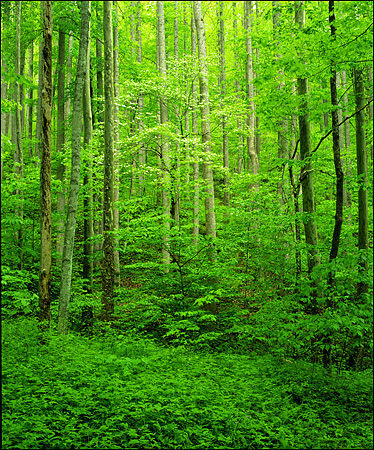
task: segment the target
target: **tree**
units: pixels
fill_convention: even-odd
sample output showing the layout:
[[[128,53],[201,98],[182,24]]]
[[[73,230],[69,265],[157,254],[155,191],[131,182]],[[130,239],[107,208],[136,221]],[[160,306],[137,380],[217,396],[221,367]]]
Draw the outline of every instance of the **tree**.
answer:
[[[114,312],[114,247],[113,230],[114,172],[114,102],[113,79],[113,47],[112,14],[112,1],[103,1],[103,22],[104,44],[104,86],[105,102],[104,125],[104,183],[103,206],[103,233],[104,237],[103,246],[102,279],[102,319],[106,321],[110,320],[111,316]]]
[[[360,297],[364,294],[368,294],[368,262],[367,253],[369,245],[368,232],[368,195],[367,191],[368,179],[367,154],[365,138],[365,110],[364,112],[365,101],[364,80],[363,69],[357,66],[354,70],[354,90],[356,110],[355,120],[356,128],[356,144],[357,166],[357,174],[360,185],[358,193],[358,247],[360,251],[359,266],[359,280],[357,286],[357,293]]]
[[[312,165],[309,159],[311,152],[311,145],[310,126],[307,95],[308,89],[308,83],[306,78],[298,77],[297,81],[298,91],[298,95],[301,99],[301,103],[299,109],[299,122],[300,148],[301,160],[305,161],[302,171],[301,177],[302,181],[303,205],[303,212],[307,215],[304,220],[305,235],[307,246],[308,271],[311,273],[315,267],[320,264],[320,258],[317,247],[318,243],[317,227],[314,215],[315,213],[315,206]],[[301,31],[305,26],[305,13],[303,1],[295,1],[295,22]]]
[[[82,100],[87,68],[87,57],[91,9],[90,1],[82,1],[80,12],[81,16],[80,36],[79,53],[77,65],[77,72],[75,82],[72,123],[72,143],[70,184],[67,208],[67,215],[65,227],[64,244],[62,261],[60,293],[58,319],[58,332],[61,334],[67,334],[68,330],[69,309],[72,275],[72,265],[78,206],[78,202],[81,162],[81,126]]]
[[[39,282],[39,317],[42,329],[49,327],[50,319],[51,287],[51,230],[52,226],[51,215],[51,157],[52,145],[51,134],[52,90],[52,1],[45,1],[43,11],[43,93],[41,109],[42,111],[42,150],[40,170],[41,198],[41,248]]]
[[[170,229],[170,164],[169,145],[166,136],[162,135],[161,151],[161,155],[163,175],[162,203],[163,215],[163,240],[162,253],[163,263],[167,265],[170,263],[170,235],[169,237]],[[158,34],[159,60],[159,70],[161,75],[165,80],[166,76],[166,59],[165,38],[164,1],[157,1]],[[160,124],[163,125],[168,123],[168,111],[167,100],[164,94],[160,99]],[[168,271],[167,267],[165,270]]]
[[[226,94],[226,71],[225,48],[225,32],[223,14],[224,2],[220,1],[218,5],[219,10],[217,12],[219,24],[218,44],[220,59],[220,77],[219,82],[222,100],[224,101]],[[226,116],[223,114],[221,123],[222,131],[222,142],[223,164],[225,170],[224,181],[224,205],[228,207],[230,203],[229,188],[229,148],[228,141]]]
[[[253,79],[254,79],[253,65],[252,44],[251,32],[252,28],[252,20],[251,16],[252,12],[252,1],[244,1],[244,25],[246,36],[246,75],[248,94],[247,93],[248,98],[249,112],[246,120],[247,128],[247,171],[257,175],[259,168],[259,162],[255,147],[255,108],[253,99],[254,95]]]
[[[60,153],[60,162],[58,166],[56,176],[60,183],[60,187],[57,202],[58,223],[57,226],[56,251],[59,256],[58,266],[61,264],[61,258],[63,250],[64,213],[65,211],[65,195],[64,182],[65,166],[63,162],[63,153],[65,138],[65,58],[65,31],[60,27],[59,31],[58,54],[58,88],[57,111],[57,132],[56,151]]]
[[[203,175],[206,186],[205,189],[205,207],[206,235],[216,237],[216,222],[215,209],[214,186],[212,164],[210,159],[211,147],[211,132],[210,117],[209,92],[208,79],[207,56],[205,30],[204,20],[202,14],[201,1],[193,1],[193,7],[196,30],[198,47],[199,71],[200,97],[201,119],[201,133],[204,153],[205,153],[203,168]]]

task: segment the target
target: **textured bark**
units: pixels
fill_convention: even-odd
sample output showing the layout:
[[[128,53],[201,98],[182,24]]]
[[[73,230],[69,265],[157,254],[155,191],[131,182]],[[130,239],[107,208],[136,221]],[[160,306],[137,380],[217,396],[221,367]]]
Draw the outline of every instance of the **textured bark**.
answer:
[[[199,72],[200,96],[201,122],[201,129],[203,148],[205,154],[203,168],[203,175],[206,186],[205,189],[205,206],[206,234],[216,238],[216,222],[215,209],[214,186],[212,164],[210,160],[211,146],[211,133],[210,116],[209,95],[206,42],[204,20],[202,14],[201,1],[194,1],[193,6],[196,29],[198,48]]]
[[[84,210],[84,239],[83,272],[83,277],[86,281],[84,286],[88,293],[92,293],[93,269],[93,228],[92,205],[93,198],[92,193],[92,151],[91,147],[92,135],[92,117],[90,83],[90,30],[88,30],[87,63],[86,61],[87,68],[85,76],[83,95],[83,110],[84,132],[84,141],[86,161],[86,168],[83,182],[84,188],[83,208]],[[93,314],[87,306],[84,311],[86,315]]]
[[[317,247],[318,243],[317,226],[315,219],[315,204],[313,183],[312,166],[311,162],[306,162],[302,169],[301,179],[302,177],[303,207],[303,212],[309,216],[304,218],[304,224],[307,247],[308,272],[311,273],[315,267],[320,264],[320,258]],[[298,91],[298,95],[302,100],[299,109],[300,113],[299,118],[300,150],[301,160],[305,160],[310,156],[311,150],[311,139],[307,95],[308,90],[307,79],[303,78],[297,78]],[[304,1],[295,1],[295,21],[301,30],[305,27],[305,22]]]
[[[96,78],[97,84],[96,103],[97,105],[95,114],[96,118],[95,123],[104,123],[104,111],[102,98],[104,94],[103,75],[103,61],[102,42],[98,37],[96,40],[96,55],[97,67]],[[96,237],[103,235],[103,210],[102,212],[103,205],[102,192],[95,191],[93,197],[95,208],[94,232]],[[95,256],[94,261],[94,267],[98,267],[101,262],[103,241],[96,238],[94,244],[94,252]],[[97,7],[97,28],[102,30],[102,22]],[[93,182],[97,182],[96,178]]]
[[[336,194],[335,221],[331,249],[329,259],[331,263],[338,255],[341,231],[343,220],[343,199],[344,177],[341,162],[340,148],[341,148],[339,124],[339,111],[335,108],[338,106],[337,83],[337,75],[335,65],[332,63],[332,75],[330,78],[331,103],[334,108],[331,112],[333,145],[333,154],[336,177]],[[334,23],[335,17],[334,1],[330,0],[329,3],[329,17],[331,33],[332,38],[335,39],[336,31]],[[335,278],[334,274],[331,270],[328,277],[328,283],[330,287],[333,287]]]
[[[193,225],[192,230],[193,240],[193,244],[196,245],[198,244],[199,229],[199,158],[196,156],[194,156],[194,162],[192,163],[193,173]],[[192,56],[196,57],[196,29],[195,22],[193,17],[191,17],[191,52]],[[193,137],[197,138],[199,132],[198,127],[198,113],[194,111],[192,113],[192,129]],[[193,103],[197,105],[197,85],[193,80],[192,85],[192,91]]]
[[[220,59],[220,92],[222,101],[224,101],[226,96],[226,72],[225,49],[225,35],[223,15],[224,2],[220,1],[218,6],[219,8],[218,14],[219,22],[219,40],[218,44]],[[227,118],[224,114],[221,119],[222,139],[223,167],[225,171],[224,180],[224,204],[227,208],[230,206],[229,183],[229,150],[228,146],[227,123]]]
[[[38,93],[37,110],[36,127],[35,138],[36,136],[35,151],[35,166],[39,165],[40,159],[41,132],[41,115],[42,101],[43,79],[43,39],[41,38],[39,45],[39,56],[38,79]],[[43,15],[44,1],[40,0],[41,8],[41,15],[43,21]]]
[[[178,142],[176,142],[176,174],[174,182],[173,207],[173,216],[176,224],[180,223],[179,222],[180,216],[180,157],[179,159],[180,146]],[[178,1],[174,1],[175,12],[174,25],[174,57],[176,61],[179,61],[179,43],[178,20]],[[180,114],[178,106],[175,109],[176,122],[177,124],[175,131],[177,136],[181,135],[180,134],[180,127],[178,123],[180,119],[179,114]]]
[[[114,170],[114,101],[113,78],[113,47],[112,24],[112,1],[103,1],[103,7],[104,59],[104,90],[105,100],[104,133],[105,146],[104,153],[104,184],[103,207],[103,238],[104,236],[103,247],[102,280],[102,319],[106,321],[111,320],[114,309],[114,247],[113,230]]]
[[[146,149],[144,143],[140,143],[138,160],[139,162],[139,174],[138,193],[139,197],[143,196],[145,187],[145,181],[144,176],[142,172],[142,166],[144,166],[146,157]],[[140,65],[142,64],[142,49],[141,26],[141,2],[138,0],[137,19],[136,36],[138,45],[137,60]],[[141,134],[144,128],[144,125],[141,117],[143,112],[144,104],[144,96],[140,92],[138,100],[138,118],[139,116],[138,125],[138,130]]]
[[[164,223],[162,256],[163,263],[167,265],[170,263],[170,236],[169,238],[170,230],[170,167],[169,144],[165,136],[161,136],[161,148],[163,176],[162,205]],[[166,77],[166,59],[165,36],[164,5],[164,1],[158,1],[157,4],[158,26],[159,61],[159,69],[162,77]],[[160,125],[168,123],[168,111],[167,100],[165,96],[160,97]]]
[[[241,76],[240,63],[240,59],[238,51],[238,46],[237,39],[238,41],[237,20],[237,15],[236,8],[237,2],[233,2],[233,23],[234,45],[234,57],[235,79],[235,87],[236,97],[240,103],[241,97],[241,87],[240,82]],[[237,118],[237,127],[239,131],[238,140],[237,172],[241,174],[243,170],[244,158],[243,152],[244,150],[244,141],[242,131],[242,120]]]
[[[283,159],[287,158],[288,154],[288,141],[287,137],[288,125],[288,121],[287,117],[283,117],[278,120],[278,158]],[[280,38],[279,31],[281,15],[280,9],[281,3],[280,1],[272,1],[273,13],[273,30],[274,38],[275,42],[276,52],[275,58],[278,59],[282,56],[279,49],[281,43]],[[279,181],[277,186],[278,194],[281,205],[284,205],[286,202],[284,191],[284,184],[283,180]],[[285,84],[283,80],[284,74],[282,69],[278,72],[281,80],[278,86],[278,90],[283,91]]]
[[[115,127],[114,132],[114,180],[113,199],[114,203],[113,220],[113,229],[118,232],[119,228],[119,210],[117,205],[119,200],[119,187],[120,183],[119,174],[119,144],[120,146],[119,137],[119,98],[120,94],[119,73],[119,48],[118,25],[118,18],[113,29],[113,44],[114,48],[113,53],[113,67],[114,97],[116,100],[114,104],[114,123]],[[114,267],[115,277],[114,281],[116,289],[120,287],[120,276],[119,245],[119,241],[118,237],[115,237],[114,242]],[[117,7],[118,1],[113,1],[116,15],[117,18]]]
[[[244,1],[244,26],[246,38],[246,75],[248,94],[247,96],[248,100],[249,112],[246,120],[247,130],[247,171],[253,174],[258,174],[259,168],[259,162],[255,147],[255,108],[253,100],[254,94],[254,90],[253,81],[254,77],[253,70],[252,41],[251,37],[252,23],[251,15],[252,11],[252,1]]]
[[[345,154],[348,156],[343,160],[342,160],[344,171],[347,178],[352,178],[351,161],[349,156],[350,152],[351,143],[350,132],[350,123],[348,119],[344,123],[344,144]],[[345,92],[343,99],[344,108],[343,121],[348,117],[348,107],[349,109],[348,100],[348,96],[346,91],[347,87],[346,76],[346,71],[341,71],[342,85]],[[345,206],[350,208],[352,204],[352,193],[345,187],[346,196],[345,197]],[[351,214],[348,217],[349,224],[351,220]]]
[[[51,285],[51,230],[52,226],[51,217],[51,159],[52,143],[51,139],[52,85],[52,1],[45,1],[43,11],[43,53],[42,57],[43,63],[43,85],[42,110],[42,156],[40,170],[41,196],[41,251],[39,281],[39,317],[42,329],[49,327],[50,319]]]
[[[369,84],[369,89],[368,101],[373,100],[373,91],[371,87],[372,85],[373,80],[372,73],[372,68],[369,66],[367,66],[367,77]],[[371,102],[368,107],[368,111],[369,121],[373,122],[373,103]],[[373,161],[373,156],[374,158],[373,151],[373,139],[371,142],[370,148],[370,152],[369,152],[371,160]]]
[[[16,81],[14,85],[14,94],[17,107],[15,113],[15,132],[14,136],[15,140],[14,163],[14,170],[16,178],[23,179],[23,157],[22,134],[22,120],[20,108],[18,106],[22,107],[21,100],[21,95],[20,84]],[[19,198],[20,202],[19,201],[20,206],[16,210],[16,214],[19,218],[21,223],[16,231],[16,236],[15,237],[18,248],[18,258],[19,262],[18,267],[21,271],[23,267],[23,230],[22,226],[23,218],[23,190],[16,188],[16,194]],[[20,35],[21,31],[20,28],[22,11],[21,6],[21,1],[17,1],[17,28],[16,51],[16,58],[15,71],[16,75],[21,75],[21,52]]]
[[[71,288],[72,264],[78,205],[79,187],[81,163],[81,129],[82,99],[85,81],[86,73],[88,69],[87,64],[88,41],[90,22],[90,1],[82,1],[80,10],[81,16],[79,51],[75,83],[72,118],[72,144],[71,164],[70,185],[67,209],[67,215],[65,229],[63,255],[62,261],[61,280],[57,331],[61,334],[68,334],[69,305]]]
[[[65,106],[64,102],[65,90],[65,32],[60,28],[59,32],[58,55],[58,88],[57,111],[57,134],[56,151],[60,153],[60,162],[57,168],[56,178],[60,181],[59,191],[57,197],[57,212],[58,216],[57,223],[56,250],[58,257],[56,264],[60,267],[63,249],[64,229],[65,196],[64,182],[65,166],[63,163],[63,153],[65,138],[65,128],[64,124],[65,118]]]
[[[360,187],[358,193],[358,247],[361,252],[359,263],[359,281],[357,287],[357,292],[359,296],[368,293],[368,262],[367,253],[369,244],[368,235],[368,193],[367,189],[368,183],[368,169],[367,154],[365,138],[365,112],[363,108],[365,104],[364,79],[362,68],[354,68],[354,87],[356,111],[362,110],[355,115],[356,133],[357,175],[360,181]]]
[[[30,88],[28,96],[29,101],[28,112],[28,133],[29,143],[28,150],[30,159],[34,158],[33,157],[32,136],[33,138],[33,88]],[[33,67],[34,50],[33,52],[34,44],[32,40],[29,49],[29,60],[28,64],[29,68],[29,79],[33,82]]]

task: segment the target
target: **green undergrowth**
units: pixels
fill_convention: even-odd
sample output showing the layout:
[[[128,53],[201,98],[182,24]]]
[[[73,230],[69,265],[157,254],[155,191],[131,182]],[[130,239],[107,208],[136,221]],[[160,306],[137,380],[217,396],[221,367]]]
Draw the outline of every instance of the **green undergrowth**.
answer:
[[[2,327],[3,415],[2,449],[79,449],[176,448],[311,449],[368,449],[372,447],[372,371],[354,372],[328,375],[320,366],[278,358],[253,354],[207,354],[182,348],[165,348],[150,340],[120,334],[115,330],[104,337],[89,339],[76,335],[70,335],[63,338],[51,334],[43,345],[39,343],[39,334],[34,320],[16,319],[4,322]]]

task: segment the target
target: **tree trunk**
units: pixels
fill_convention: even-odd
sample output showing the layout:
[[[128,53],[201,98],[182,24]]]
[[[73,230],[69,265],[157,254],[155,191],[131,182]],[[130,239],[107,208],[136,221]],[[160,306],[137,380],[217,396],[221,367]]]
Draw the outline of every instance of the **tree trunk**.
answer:
[[[341,163],[340,146],[341,146],[339,132],[339,113],[336,107],[338,106],[337,83],[337,76],[335,66],[336,65],[332,64],[332,75],[330,78],[331,103],[334,109],[331,111],[333,146],[333,154],[336,177],[336,197],[335,220],[330,257],[330,263],[336,258],[338,254],[340,237],[343,220],[343,198],[344,176]],[[334,0],[329,0],[329,18],[332,38],[335,42],[335,37],[336,31],[334,23],[335,19],[335,11]],[[334,284],[334,273],[330,271],[328,279],[328,283],[331,288]]]
[[[146,151],[144,143],[141,142],[139,150],[139,174],[138,193],[139,197],[143,196],[145,188],[145,180],[142,171],[144,164],[145,166]],[[140,65],[142,64],[142,49],[141,26],[141,3],[142,2],[138,1],[137,20],[137,25],[136,34],[138,46],[137,60]],[[138,125],[138,130],[140,134],[144,130],[144,125],[141,117],[143,112],[144,104],[144,97],[141,92],[138,99],[138,118],[139,116]]]
[[[362,110],[355,115],[356,133],[357,176],[360,184],[358,194],[358,247],[360,251],[360,255],[358,268],[359,274],[359,281],[357,285],[357,292],[359,297],[368,293],[368,259],[367,255],[368,247],[368,193],[367,189],[368,183],[368,169],[367,154],[365,138],[365,111],[363,108],[365,104],[364,79],[362,68],[354,68],[354,88],[356,111]]]
[[[64,240],[61,276],[61,281],[57,330],[59,334],[67,334],[68,330],[69,306],[71,286],[73,252],[78,206],[79,187],[81,163],[81,129],[82,99],[85,81],[86,73],[88,69],[87,62],[88,41],[90,25],[90,1],[82,1],[80,10],[81,16],[79,51],[74,93],[72,121],[72,144],[71,165],[70,184]]]
[[[196,245],[198,244],[199,229],[199,159],[196,154],[193,156],[194,162],[192,163],[193,169],[193,226],[192,230],[193,240],[193,244]],[[191,17],[191,53],[194,58],[196,58],[196,29],[195,22],[193,17]],[[194,110],[192,113],[192,129],[193,137],[197,137],[199,132],[198,127],[198,113]],[[192,83],[192,90],[193,104],[197,104],[197,85],[194,80]],[[194,153],[197,153],[195,148],[193,148]]]
[[[246,75],[248,94],[249,113],[246,121],[248,137],[247,135],[247,171],[253,174],[258,174],[259,168],[259,162],[255,147],[255,109],[253,99],[254,95],[253,78],[253,65],[252,46],[251,31],[252,27],[251,23],[252,1],[244,1],[244,25],[246,37]]]
[[[57,260],[56,264],[59,268],[61,265],[61,259],[63,250],[64,228],[65,196],[64,180],[65,166],[63,163],[64,145],[65,139],[65,127],[64,123],[65,119],[65,106],[64,102],[65,90],[65,33],[61,27],[59,31],[58,56],[58,88],[57,111],[57,136],[56,151],[61,154],[59,156],[60,162],[57,168],[56,178],[60,181],[59,191],[57,195],[57,213],[58,217],[57,226],[56,246]]]
[[[218,17],[219,19],[219,40],[218,44],[220,59],[220,84],[221,98],[224,103],[226,95],[226,74],[225,47],[225,35],[223,15],[224,2],[220,0],[219,5]],[[229,183],[229,150],[228,146],[227,123],[227,118],[224,114],[221,119],[222,135],[223,167],[225,171],[224,180],[224,206],[229,207],[230,206]]]
[[[234,45],[234,57],[235,79],[235,87],[236,97],[240,103],[241,97],[241,87],[240,82],[241,76],[240,63],[240,59],[238,51],[238,38],[237,23],[236,2],[233,2],[233,23]],[[243,169],[244,161],[244,157],[243,153],[244,149],[244,141],[242,131],[242,121],[239,117],[237,120],[238,136],[238,140],[237,173],[242,173]]]
[[[28,114],[28,132],[29,144],[28,148],[30,160],[33,158],[32,138],[33,136],[33,88],[30,88],[28,97],[29,101]],[[33,40],[30,44],[29,57],[29,79],[33,84],[33,64],[34,52],[33,47],[34,49],[34,44]]]
[[[22,120],[19,106],[22,106],[21,101],[21,95],[20,84],[15,80],[14,90],[15,100],[17,106],[15,113],[15,143],[14,162],[16,178],[23,180],[23,158],[22,135]],[[19,262],[18,267],[21,271],[23,267],[23,206],[22,208],[23,200],[23,190],[16,188],[16,194],[20,200],[20,205],[16,210],[16,215],[20,218],[20,223],[19,227],[16,231],[16,238],[19,254]],[[21,8],[21,1],[17,1],[17,28],[16,51],[16,60],[15,69],[16,75],[21,75],[21,65],[20,61],[21,59],[20,28],[22,11]]]
[[[284,160],[288,155],[288,141],[287,137],[288,125],[288,121],[286,115],[278,120],[278,158]],[[276,49],[276,54],[275,56],[277,60],[282,56],[280,53],[279,49],[281,42],[279,33],[281,12],[280,11],[281,5],[281,1],[272,1],[273,13],[273,31]],[[277,187],[280,204],[283,205],[286,203],[286,200],[284,192],[284,184],[283,180],[278,182],[278,186]],[[277,90],[282,91],[284,88],[285,84],[283,80],[284,76],[282,68],[279,72],[279,75],[281,80]]]
[[[104,185],[103,208],[103,235],[104,239],[103,244],[102,281],[102,319],[106,321],[111,320],[111,317],[114,312],[114,250],[113,229],[114,191],[114,109],[113,70],[112,9],[112,1],[103,1],[103,7],[104,59],[104,79],[105,101],[104,132],[105,147],[104,154]]]
[[[203,148],[205,155],[203,167],[203,176],[206,184],[205,193],[205,205],[206,235],[216,238],[216,221],[215,210],[214,187],[212,164],[210,160],[211,146],[211,133],[210,116],[209,95],[206,42],[204,20],[202,14],[201,1],[194,1],[193,6],[197,37],[198,48],[199,70],[200,97],[201,113],[201,129]],[[211,256],[214,260],[214,255]]]
[[[51,281],[51,230],[52,226],[51,217],[51,159],[52,143],[51,139],[52,83],[52,1],[45,1],[43,11],[43,53],[42,57],[43,65],[43,80],[42,115],[42,154],[40,170],[41,196],[41,252],[39,282],[39,317],[42,329],[48,328],[50,321]]]
[[[318,243],[317,226],[315,220],[315,205],[312,170],[312,164],[307,161],[303,167],[301,177],[302,181],[303,203],[303,212],[308,214],[308,218],[304,218],[304,224],[307,247],[308,272],[311,273],[315,267],[320,264],[320,258],[317,247]],[[300,148],[301,160],[305,160],[309,157],[311,150],[311,138],[307,96],[308,88],[306,78],[297,78],[298,90],[298,95],[302,100],[299,109],[300,113],[299,118]],[[295,1],[295,21],[301,30],[305,27],[305,22],[304,1]]]
[[[92,205],[93,198],[92,195],[92,150],[91,146],[92,136],[92,118],[90,84],[90,30],[88,30],[87,63],[86,64],[87,68],[85,76],[83,95],[83,110],[84,132],[84,142],[86,161],[86,168],[83,182],[84,188],[83,208],[84,210],[84,242],[83,273],[83,277],[85,281],[84,287],[88,293],[92,293],[93,271],[93,228]],[[92,315],[92,311],[86,307],[83,312],[88,316]],[[89,324],[89,317],[84,317],[85,322]]]
[[[95,210],[94,231],[96,238],[94,244],[94,252],[95,256],[94,261],[94,267],[99,267],[102,257],[102,250],[103,242],[96,237],[103,235],[103,216],[102,193],[95,189],[93,199]],[[98,37],[96,40],[96,49],[97,71],[96,75],[97,85],[97,99],[96,104],[97,104],[95,113],[96,117],[96,123],[104,123],[104,111],[102,98],[104,94],[103,75],[103,63],[102,42]],[[102,22],[97,7],[97,28],[98,30],[102,29]],[[97,182],[96,177],[93,183]]]
[[[170,264],[170,202],[170,167],[169,144],[166,137],[162,135],[161,140],[161,148],[163,176],[162,202],[162,206],[164,221],[163,225],[164,229],[163,234],[162,258],[165,265]],[[164,1],[157,1],[158,28],[159,50],[159,68],[161,76],[165,79],[166,77],[166,59],[165,38]],[[168,123],[168,113],[167,100],[165,96],[160,97],[160,125]],[[168,271],[167,267],[165,270]]]
[[[41,39],[39,46],[39,56],[38,79],[38,95],[37,110],[36,129],[35,136],[36,140],[35,147],[35,166],[37,167],[40,161],[40,156],[41,134],[41,120],[42,122],[41,115],[42,101],[43,79],[43,39]],[[43,15],[44,1],[42,0],[40,1],[41,7],[41,15],[43,21]]]
[[[180,145],[178,141],[176,143],[176,175],[174,180],[173,199],[173,207],[174,213],[173,215],[175,223],[178,224],[180,217],[180,160],[179,156],[180,150],[179,151]],[[174,57],[176,61],[179,61],[179,43],[178,20],[178,1],[175,1],[174,4],[175,9],[174,30]],[[180,113],[178,105],[175,109],[176,122],[177,124],[175,131],[178,138],[180,134],[180,128],[179,123],[180,119],[179,115]]]

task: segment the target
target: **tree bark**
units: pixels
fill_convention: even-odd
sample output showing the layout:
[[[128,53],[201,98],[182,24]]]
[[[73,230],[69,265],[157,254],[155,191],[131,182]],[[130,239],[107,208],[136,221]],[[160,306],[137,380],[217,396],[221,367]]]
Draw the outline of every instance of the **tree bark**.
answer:
[[[71,165],[70,184],[64,240],[61,276],[61,281],[57,330],[59,334],[68,334],[69,305],[71,288],[72,264],[75,234],[78,206],[79,187],[81,163],[81,127],[82,99],[85,81],[86,73],[88,69],[87,62],[88,41],[90,25],[90,20],[91,8],[90,1],[82,1],[80,10],[81,16],[79,51],[74,93],[72,123],[72,146]]]
[[[113,78],[113,62],[112,1],[103,1],[103,7],[104,59],[104,87],[105,101],[104,134],[105,145],[104,156],[104,185],[103,208],[103,233],[104,237],[103,246],[102,281],[102,318],[105,322],[111,320],[114,310],[114,252],[113,223],[114,177],[114,101]]]
[[[83,277],[85,281],[84,287],[88,293],[92,293],[93,273],[93,227],[92,204],[93,200],[92,189],[92,150],[91,146],[92,136],[92,117],[90,83],[90,30],[88,30],[87,63],[86,61],[87,69],[85,75],[83,97],[84,144],[86,164],[84,180],[83,179],[84,191],[83,205],[84,213],[84,242],[83,273]],[[89,308],[86,307],[83,313],[92,314]]]
[[[209,95],[206,42],[204,20],[202,14],[201,1],[194,1],[193,6],[197,37],[198,49],[199,71],[201,122],[201,129],[203,148],[205,154],[203,168],[203,176],[206,184],[205,193],[205,205],[206,235],[216,238],[216,222],[215,209],[214,186],[212,165],[210,153],[211,153],[211,133],[210,114]]]
[[[28,114],[28,132],[29,144],[28,149],[30,160],[33,158],[32,138],[33,136],[33,88],[30,88],[28,97],[29,101]],[[29,78],[33,83],[33,72],[34,44],[33,40],[30,44],[29,55]]]
[[[167,266],[170,262],[170,165],[169,144],[165,136],[161,136],[161,148],[163,176],[162,202],[163,218],[163,238],[162,257],[163,263]],[[159,68],[161,76],[165,79],[166,77],[166,59],[165,36],[164,3],[163,1],[158,1],[157,4],[159,52]],[[161,96],[160,101],[160,125],[168,123],[168,111],[167,100],[165,96]],[[164,271],[168,271],[167,267]]]
[[[220,59],[220,88],[221,98],[224,103],[226,95],[226,71],[225,48],[225,33],[223,15],[224,2],[220,1],[218,5],[219,11],[218,10],[219,28],[219,40],[218,44]],[[225,171],[224,180],[224,204],[227,208],[230,206],[229,183],[229,149],[228,145],[227,122],[227,118],[224,114],[221,119],[222,139],[223,167]]]
[[[57,197],[57,212],[58,216],[57,227],[56,245],[57,259],[57,266],[61,266],[61,259],[63,250],[64,228],[65,196],[64,180],[65,166],[63,163],[64,145],[65,139],[65,127],[64,123],[65,119],[65,106],[64,102],[65,92],[65,33],[61,27],[59,30],[58,57],[58,88],[57,111],[57,135],[56,150],[59,154],[60,163],[57,168],[56,178],[60,181],[59,190]]]
[[[138,161],[139,159],[139,174],[138,193],[139,197],[143,196],[145,188],[145,179],[143,174],[142,169],[145,164],[146,154],[146,150],[145,146],[143,142],[140,143]],[[142,63],[142,48],[141,25],[141,2],[138,0],[137,21],[136,35],[138,46],[137,60],[140,66]],[[138,130],[140,134],[144,129],[144,125],[142,119],[142,114],[144,107],[144,98],[143,93],[140,93],[138,100],[138,118],[139,116],[138,125]]]
[[[120,183],[119,174],[119,153],[120,149],[119,124],[119,98],[120,94],[119,73],[119,48],[118,25],[118,11],[117,7],[118,1],[113,2],[115,8],[116,20],[115,26],[113,28],[113,44],[114,48],[113,53],[113,67],[114,97],[116,100],[114,103],[114,123],[115,127],[114,132],[114,180],[113,199],[114,203],[113,222],[113,228],[116,233],[119,229],[119,211],[118,207],[119,195],[119,187]],[[120,287],[120,276],[119,245],[119,241],[118,237],[115,237],[114,242],[114,282],[117,289]]]
[[[35,148],[35,164],[36,168],[40,161],[40,156],[41,134],[41,122],[42,120],[41,115],[42,101],[43,79],[43,39],[41,39],[39,46],[39,56],[38,79],[38,96],[37,109],[36,130],[35,135],[36,139]],[[44,1],[42,0],[40,1],[41,7],[41,15],[43,21],[43,15]]]
[[[52,226],[51,217],[51,159],[52,143],[51,139],[52,85],[52,1],[45,1],[43,11],[43,53],[42,57],[43,65],[43,92],[41,109],[42,111],[42,156],[40,170],[41,196],[41,252],[39,282],[39,317],[41,324],[41,329],[49,328],[50,318],[51,286],[51,230]]]
[[[315,219],[315,204],[313,183],[312,166],[311,162],[306,162],[303,167],[301,176],[302,180],[303,204],[303,212],[309,216],[304,218],[304,224],[307,247],[308,272],[311,273],[315,267],[320,264],[320,258],[317,247],[318,243],[317,227]],[[301,160],[305,160],[310,156],[311,150],[311,139],[307,95],[308,90],[307,79],[299,77],[297,80],[298,90],[298,95],[302,100],[299,109],[300,113],[299,118],[300,148]],[[295,21],[301,30],[305,27],[305,22],[304,1],[295,1]]]
[[[22,107],[21,98],[21,91],[19,82],[15,80],[14,91],[16,105],[15,116],[15,143],[14,162],[16,178],[23,180],[23,157],[22,134],[22,120],[20,107]],[[16,240],[18,248],[18,256],[19,262],[18,267],[21,271],[23,267],[23,224],[22,226],[23,218],[23,190],[16,188],[16,195],[19,197],[20,203],[16,210],[16,215],[20,218],[20,223],[19,227],[16,231]],[[22,14],[21,1],[17,1],[17,28],[16,51],[16,60],[15,69],[16,75],[21,75],[21,48],[20,37],[21,31],[20,27]]]
[[[364,79],[362,68],[354,68],[354,88],[356,111],[362,110],[355,115],[356,133],[357,176],[360,184],[358,194],[358,246],[360,253],[358,268],[359,274],[359,280],[357,286],[357,293],[359,297],[368,293],[368,260],[367,253],[369,244],[368,235],[368,193],[367,189],[368,181],[368,169],[367,154],[365,138],[365,110],[363,108],[365,104]]]
[[[341,162],[340,148],[341,146],[339,128],[339,113],[336,107],[338,106],[337,83],[337,75],[335,65],[333,62],[330,80],[331,103],[333,107],[331,112],[333,145],[333,154],[336,177],[336,195],[335,218],[335,222],[332,240],[332,244],[329,258],[330,263],[337,258],[339,249],[339,244],[343,219],[343,199],[344,177]],[[332,40],[335,40],[336,30],[334,23],[335,19],[335,2],[332,0],[329,1],[329,17]],[[334,286],[334,273],[331,269],[328,276],[328,283],[331,288]]]
[[[249,112],[246,120],[247,130],[247,171],[253,174],[258,174],[259,168],[259,162],[255,147],[255,109],[253,99],[254,95],[253,78],[254,78],[253,71],[252,41],[251,37],[252,21],[251,17],[252,9],[252,1],[244,1],[244,25],[246,37],[246,75],[248,94],[248,100]]]
[[[194,162],[192,163],[193,173],[193,225],[192,230],[193,240],[193,244],[196,245],[198,244],[199,229],[199,159],[195,153],[194,158]],[[196,29],[195,22],[193,17],[191,17],[191,53],[194,58],[196,58]],[[198,127],[198,113],[194,110],[192,113],[192,129],[193,137],[197,137],[199,132]],[[197,104],[197,84],[192,80],[192,98],[193,104]],[[193,147],[194,154],[197,150]]]

